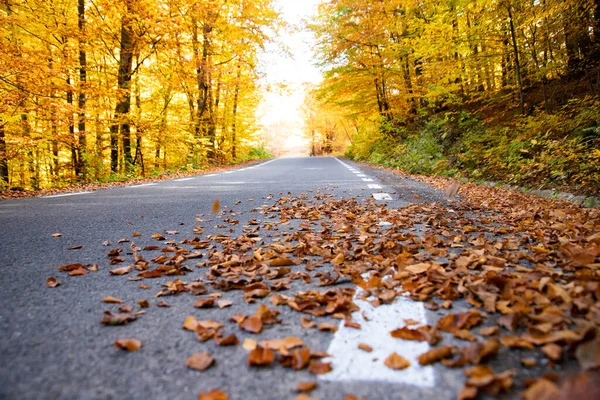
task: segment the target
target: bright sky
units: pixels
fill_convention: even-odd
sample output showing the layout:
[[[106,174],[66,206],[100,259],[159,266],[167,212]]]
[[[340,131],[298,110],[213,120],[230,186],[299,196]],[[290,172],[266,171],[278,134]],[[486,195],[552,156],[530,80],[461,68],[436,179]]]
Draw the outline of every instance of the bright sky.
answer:
[[[281,32],[279,39],[280,44],[273,44],[268,46],[265,53],[261,57],[261,69],[265,74],[264,83],[265,89],[263,101],[258,110],[258,117],[263,126],[265,136],[276,135],[284,153],[295,155],[307,152],[307,142],[303,135],[303,126],[302,105],[304,101],[306,83],[318,83],[322,80],[320,71],[313,65],[313,55],[311,49],[314,45],[314,41],[310,32],[300,29],[302,20],[309,17],[316,12],[316,8],[320,0],[275,0],[276,7],[281,10],[283,19],[290,25],[286,32]],[[281,44],[287,47],[288,53],[281,50]]]

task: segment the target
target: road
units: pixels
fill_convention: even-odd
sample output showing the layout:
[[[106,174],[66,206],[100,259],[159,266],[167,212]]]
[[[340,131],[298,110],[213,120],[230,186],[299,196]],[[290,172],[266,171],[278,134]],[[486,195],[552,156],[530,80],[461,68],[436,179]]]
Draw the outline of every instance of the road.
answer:
[[[422,304],[398,297],[392,304],[375,307],[354,297],[361,310],[353,315],[362,329],[345,328],[338,318],[318,318],[339,327],[337,333],[301,327],[301,313],[284,306],[273,307],[268,297],[247,304],[241,290],[221,291],[209,287],[210,291],[232,301],[231,307],[193,308],[196,297],[187,292],[176,296],[154,297],[164,284],[178,278],[188,283],[205,276],[208,267],[193,265],[207,260],[207,254],[220,248],[202,249],[203,258],[185,260],[191,271],[184,276],[163,276],[157,279],[129,280],[138,271],[122,276],[109,275],[108,270],[132,264],[131,246],[178,245],[186,238],[215,239],[217,234],[238,237],[254,227],[247,222],[258,221],[264,250],[273,239],[281,240],[301,228],[298,220],[282,221],[276,218],[280,198],[295,199],[290,209],[301,209],[314,200],[321,204],[356,198],[359,204],[369,203],[375,210],[399,208],[414,202],[444,201],[446,195],[421,183],[333,157],[274,159],[251,166],[208,175],[103,190],[0,202],[0,352],[0,399],[196,399],[199,393],[219,388],[233,399],[294,399],[298,394],[294,389],[300,381],[316,381],[319,385],[309,396],[324,399],[342,399],[348,394],[371,399],[454,399],[465,381],[462,370],[435,366],[420,367],[415,361],[416,356],[429,349],[427,343],[390,338],[389,331],[403,325],[404,318],[423,324],[434,322],[438,314],[424,308]],[[328,374],[314,375],[305,369],[299,371],[277,365],[257,367],[247,365],[248,352],[241,345],[245,338],[258,340],[299,337],[312,352],[329,352],[333,370]],[[235,333],[241,343],[236,346],[219,346],[212,340],[201,342],[181,326],[188,315],[223,323],[226,334]],[[139,319],[123,326],[106,326],[100,323],[104,310],[116,311],[119,305],[100,302],[107,296],[117,297],[138,310],[137,302],[146,298],[151,305]],[[269,326],[258,335],[243,330],[227,319],[236,314],[251,315],[260,303],[279,310],[281,323]],[[318,287],[316,278],[310,283],[293,280],[291,289],[280,292],[289,296],[296,291],[356,288],[348,279],[330,287]],[[203,372],[185,367],[185,362],[192,353],[209,351],[217,362]],[[69,276],[56,267],[72,263],[98,264],[98,269],[83,276]],[[410,368],[400,371],[390,370],[382,362],[393,350],[412,361]],[[118,338],[138,338],[144,345],[136,353],[119,350],[113,344]],[[120,248],[125,261],[119,265],[109,265],[108,250]],[[48,289],[45,280],[52,275],[63,285]],[[368,343],[374,348],[371,354],[357,348],[357,343]],[[385,229],[390,223],[380,219],[373,224],[374,229]],[[138,251],[149,259],[160,255],[161,251]],[[327,262],[309,275],[332,270]],[[220,202],[218,214],[210,213],[216,199]],[[293,271],[304,271],[305,264],[293,265]],[[162,234],[167,241],[156,241],[152,234]],[[157,307],[159,300],[170,304],[170,308]],[[266,229],[267,223],[278,227],[278,231]],[[203,226],[203,233],[193,232],[195,226]],[[139,284],[147,284],[149,289],[140,289]],[[261,244],[253,242],[254,251]]]

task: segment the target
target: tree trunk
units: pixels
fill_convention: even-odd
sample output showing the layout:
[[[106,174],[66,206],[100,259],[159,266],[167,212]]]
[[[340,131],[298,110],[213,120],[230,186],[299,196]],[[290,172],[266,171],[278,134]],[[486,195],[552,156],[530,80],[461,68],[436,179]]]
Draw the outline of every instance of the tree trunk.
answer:
[[[518,47],[517,43],[511,4],[507,2],[506,5],[508,13],[509,19],[509,25],[510,29],[513,52],[514,58],[515,72],[518,88],[520,113],[524,115],[524,99],[522,83],[521,72]]]
[[[235,86],[233,104],[232,129],[232,157],[234,162],[237,157],[237,144],[236,146],[237,138],[237,113],[239,94],[240,90],[241,70],[241,63],[238,61]]]
[[[1,189],[4,185],[8,186],[9,178],[9,172],[7,152],[6,148],[5,127],[6,123],[0,119],[0,187]]]
[[[78,25],[80,37],[79,40],[79,82],[78,105],[78,130],[79,135],[78,158],[79,165],[78,169],[82,175],[81,177],[85,180],[87,179],[87,172],[85,156],[87,146],[86,133],[86,117],[85,113],[86,101],[85,87],[87,82],[87,55],[84,48],[85,42],[85,0],[78,0]]]
[[[119,162],[119,133],[123,144],[124,165],[126,170],[132,165],[130,124],[128,119],[131,106],[131,88],[132,68],[134,49],[135,44],[131,18],[128,14],[131,12],[131,5],[130,1],[126,1],[127,7],[127,13],[122,18],[120,36],[120,48],[118,78],[118,90],[117,103],[115,109],[115,120],[110,129],[111,133],[111,170],[113,173],[118,172]]]

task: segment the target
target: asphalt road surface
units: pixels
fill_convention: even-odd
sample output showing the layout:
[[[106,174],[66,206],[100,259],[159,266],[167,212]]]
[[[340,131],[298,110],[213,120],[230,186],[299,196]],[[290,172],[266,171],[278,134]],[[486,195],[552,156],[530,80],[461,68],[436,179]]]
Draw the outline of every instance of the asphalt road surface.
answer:
[[[207,270],[193,265],[207,258],[187,260],[191,271],[185,276],[166,276],[139,282],[126,279],[136,275],[110,276],[108,270],[132,263],[131,246],[166,245],[151,237],[157,233],[174,243],[197,236],[204,240],[220,233],[235,237],[243,233],[244,226],[254,218],[262,224],[271,217],[263,211],[282,197],[327,195],[322,201],[356,198],[393,208],[416,202],[444,201],[446,195],[424,184],[332,157],[276,159],[224,172],[148,184],[0,202],[0,399],[196,399],[199,393],[219,388],[233,399],[293,399],[299,394],[294,389],[300,381],[317,381],[319,386],[309,396],[322,399],[342,399],[348,394],[372,399],[454,399],[465,381],[462,371],[433,366],[421,367],[416,363],[402,372],[385,367],[382,360],[393,350],[409,358],[428,350],[427,344],[390,338],[389,331],[408,318],[426,324],[432,312],[423,308],[422,304],[399,298],[392,304],[374,308],[361,301],[360,331],[341,327],[336,333],[301,327],[302,314],[285,307],[278,307],[282,323],[269,326],[259,335],[242,330],[227,318],[239,313],[250,316],[261,302],[273,308],[266,297],[248,305],[239,290],[223,291],[221,299],[232,300],[230,308],[193,308],[195,297],[187,294],[154,298],[162,284],[178,278],[189,284]],[[316,376],[305,369],[298,371],[275,364],[264,368],[247,366],[248,351],[241,346],[245,338],[264,339],[300,337],[313,352],[331,353],[332,372]],[[235,333],[241,343],[236,346],[220,347],[212,340],[201,342],[181,326],[188,315],[224,323],[226,333]],[[151,305],[139,319],[121,327],[100,324],[104,310],[116,311],[119,305],[100,302],[105,296],[115,296],[139,311],[138,301],[147,299]],[[185,367],[185,362],[192,353],[209,351],[217,362],[203,372]],[[72,263],[98,264],[98,269],[83,276],[69,276],[56,267]],[[120,338],[136,338],[144,342],[141,349],[132,353],[117,349],[113,343]],[[108,250],[121,247],[125,263],[109,266]],[[328,289],[294,283],[293,289],[281,292],[290,296],[294,290]],[[63,285],[55,288],[46,287],[46,279],[54,275]],[[374,352],[367,353],[355,347],[358,342],[370,343]],[[298,223],[293,222],[278,229],[294,232]],[[240,224],[226,223],[232,209]],[[216,198],[220,201],[219,214],[210,213]],[[148,259],[161,255],[160,251],[142,252]],[[195,236],[193,229],[200,224],[205,231]],[[169,304],[169,308],[156,307],[161,300]],[[268,244],[270,235],[263,231],[262,238]],[[140,283],[149,285],[149,290],[138,287]],[[338,325],[340,320],[325,319]],[[353,287],[349,281],[340,286]],[[117,243],[124,237],[130,242]]]

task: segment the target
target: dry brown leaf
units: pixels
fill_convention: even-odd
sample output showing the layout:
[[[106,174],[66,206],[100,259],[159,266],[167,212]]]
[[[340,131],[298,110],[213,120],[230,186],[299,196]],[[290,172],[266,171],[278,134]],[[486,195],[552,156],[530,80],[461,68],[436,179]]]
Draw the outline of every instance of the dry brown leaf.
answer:
[[[233,303],[233,301],[229,300],[218,300],[217,303],[217,305],[220,309],[231,306]]]
[[[454,347],[455,346],[445,345],[430,350],[418,356],[419,364],[424,365],[428,365],[439,361],[446,358],[449,358],[452,354]]]
[[[260,318],[253,316],[249,317],[247,317],[239,324],[240,328],[249,332],[255,333],[259,333],[261,332],[263,327],[263,323]]]
[[[334,324],[330,323],[322,322],[324,323],[319,324],[317,327],[318,330],[323,331],[335,332],[338,330],[338,326]]]
[[[198,326],[198,323],[195,317],[193,316],[187,316],[182,326],[182,328],[190,331],[196,331]]]
[[[138,350],[142,346],[142,342],[140,340],[133,338],[125,338],[123,339],[119,339],[115,341],[114,345],[118,348],[123,350],[130,351],[130,352]]]
[[[55,237],[60,237],[63,235],[60,233],[55,233],[51,234],[51,236],[57,238]]]
[[[323,362],[316,360],[311,360],[308,369],[308,371],[316,375],[326,374],[332,370],[331,363],[329,362]]]
[[[213,204],[212,207],[212,213],[214,214],[218,212],[220,208],[220,203],[219,199],[216,199]]]
[[[308,329],[312,328],[316,326],[316,322],[305,316],[302,316],[301,321],[301,325],[303,328]]]
[[[195,308],[210,308],[214,306],[215,300],[214,298],[198,298],[194,305]]]
[[[131,273],[132,267],[130,266],[124,266],[126,267],[122,267],[114,269],[109,271],[110,275],[124,275],[129,273],[130,271]]]
[[[542,379],[537,380],[536,382],[529,386],[527,390],[521,392],[521,397],[525,400],[549,400],[557,398],[559,391],[558,386],[554,383],[546,379]]]
[[[260,342],[260,346],[264,348],[268,348],[272,350],[275,350],[280,352],[290,350],[294,348],[303,346],[305,342],[301,339],[296,337],[288,337],[283,339],[279,339],[267,340]]]
[[[317,387],[317,382],[313,381],[311,382],[299,382],[296,388],[297,391],[305,392],[309,392],[313,390]]]
[[[369,345],[365,343],[359,343],[358,346],[358,348],[364,351],[368,352],[372,352],[373,348]]]
[[[69,276],[78,276],[87,275],[88,273],[88,271],[84,268],[83,267],[71,271],[69,272],[68,273]]]
[[[244,339],[242,346],[245,350],[250,351],[255,349],[258,345],[257,341],[253,339],[249,338],[245,338],[247,339]]]
[[[221,336],[215,336],[214,339],[216,343],[220,346],[229,346],[236,345],[240,342],[235,334],[231,334],[231,335],[225,337]]]
[[[295,265],[294,261],[286,257],[278,257],[269,261],[269,266],[273,267],[277,267],[290,266]]]
[[[137,302],[137,304],[142,308],[149,308],[150,306],[150,304],[148,300],[146,299],[144,299]]]
[[[301,349],[297,349],[293,351],[291,355],[292,359],[291,365],[293,369],[298,370],[305,368],[309,363],[311,356],[310,350],[307,348],[303,348]]]
[[[265,348],[258,346],[249,353],[248,357],[247,362],[249,366],[265,366],[271,364],[275,358],[275,353],[271,349]]]
[[[407,368],[411,365],[409,361],[395,352],[390,355],[384,360],[384,365],[385,365],[389,368],[396,370],[401,370]]]
[[[47,277],[46,283],[47,287],[54,288],[61,285],[61,282],[59,281],[54,277],[49,277],[48,279]]]
[[[561,359],[562,355],[562,347],[556,344],[552,343],[551,343],[541,347],[541,351],[550,359],[556,361]]]
[[[207,352],[199,352],[191,355],[187,360],[185,365],[189,368],[198,370],[203,371],[210,367],[214,363],[215,359]]]
[[[229,398],[228,394],[218,389],[216,389],[206,392],[200,393],[198,397],[198,400],[228,400]]]
[[[114,303],[119,304],[123,303],[123,300],[115,297],[109,296],[105,297],[101,300],[101,301],[105,303]]]

